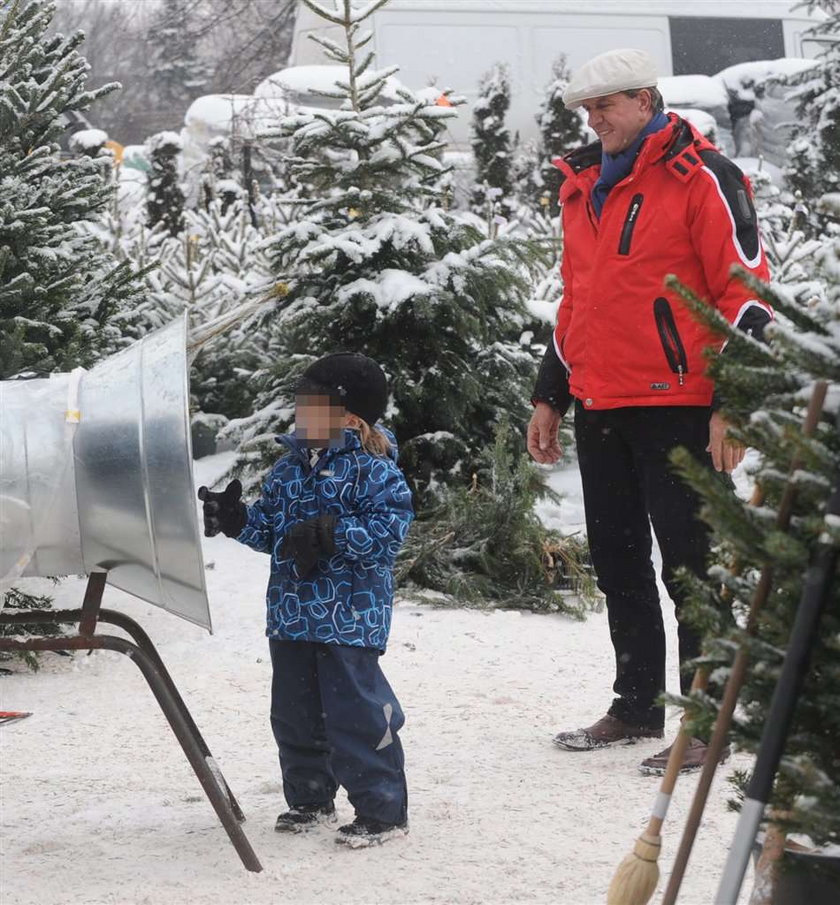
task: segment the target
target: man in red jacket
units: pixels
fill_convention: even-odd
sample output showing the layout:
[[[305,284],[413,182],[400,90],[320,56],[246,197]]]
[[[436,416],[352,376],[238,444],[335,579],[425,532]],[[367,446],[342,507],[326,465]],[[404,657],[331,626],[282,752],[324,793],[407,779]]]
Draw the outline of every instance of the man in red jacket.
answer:
[[[615,697],[605,716],[587,728],[558,734],[554,743],[566,750],[588,750],[663,736],[664,709],[656,700],[665,687],[665,636],[651,553],[651,523],[662,554],[664,583],[676,607],[681,665],[699,654],[698,634],[681,619],[682,593],[673,575],[681,565],[703,576],[710,547],[708,529],[698,517],[699,499],[670,467],[669,452],[682,445],[719,472],[731,472],[745,451],[726,437],[727,428],[705,370],[704,349],[721,346],[720,338],[696,321],[664,281],[672,273],[712,305],[731,323],[759,338],[773,312],[730,274],[734,263],[763,279],[769,277],[748,181],[741,172],[686,120],[664,112],[653,58],[639,50],[615,50],[596,57],[575,72],[563,97],[568,108],[583,107],[599,140],[557,161],[564,178],[560,190],[564,243],[562,270],[564,288],[553,338],[546,351],[532,399],[535,408],[528,430],[528,447],[535,461],[549,465],[559,459],[558,427],[572,402],[589,544],[600,588],[606,596],[609,626],[616,659]],[[693,738],[682,767],[687,771],[703,766],[707,745]],[[642,763],[643,772],[662,772],[668,750]],[[682,690],[687,693],[691,676],[681,669]]]

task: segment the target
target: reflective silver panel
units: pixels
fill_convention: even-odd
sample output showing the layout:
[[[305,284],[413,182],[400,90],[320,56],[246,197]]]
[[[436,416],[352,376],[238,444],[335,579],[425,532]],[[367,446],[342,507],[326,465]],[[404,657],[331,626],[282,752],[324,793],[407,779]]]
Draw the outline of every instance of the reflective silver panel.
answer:
[[[8,573],[28,546],[36,548],[24,575],[50,575],[89,572],[98,566],[109,569],[108,583],[211,630],[193,482],[188,411],[189,394],[186,349],[186,318],[181,318],[82,374],[78,392],[79,423],[74,429],[65,422],[70,374],[46,380],[1,382],[0,451],[0,577]],[[73,458],[67,463],[68,435],[72,442]],[[55,520],[40,517],[46,508],[56,514]]]
[[[73,441],[78,425],[65,420],[69,384],[78,380],[77,375],[59,374],[49,379],[37,380],[0,381],[0,577],[14,571],[14,576],[79,574],[84,572],[81,550],[73,465]]]

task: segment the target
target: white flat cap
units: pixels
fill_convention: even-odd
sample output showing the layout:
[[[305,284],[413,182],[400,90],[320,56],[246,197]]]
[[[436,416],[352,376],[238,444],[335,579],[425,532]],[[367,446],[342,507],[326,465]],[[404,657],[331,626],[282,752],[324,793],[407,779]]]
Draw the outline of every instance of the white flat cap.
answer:
[[[600,97],[623,91],[656,86],[657,80],[656,62],[649,53],[636,49],[617,49],[596,56],[583,65],[573,73],[566,89],[563,94],[563,102],[567,108],[574,109],[580,107],[583,101],[592,98]]]

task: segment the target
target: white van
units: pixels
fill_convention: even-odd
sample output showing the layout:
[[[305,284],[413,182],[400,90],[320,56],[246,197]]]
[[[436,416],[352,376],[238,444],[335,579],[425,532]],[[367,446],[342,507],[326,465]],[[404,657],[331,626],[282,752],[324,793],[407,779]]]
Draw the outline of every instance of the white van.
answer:
[[[367,21],[373,32],[377,67],[399,65],[399,80],[416,89],[432,84],[453,89],[471,102],[476,98],[482,77],[495,62],[506,62],[511,70],[512,94],[508,125],[524,139],[536,137],[535,116],[556,57],[564,53],[572,69],[597,53],[620,47],[635,47],[649,51],[657,61],[662,75],[714,74],[736,63],[785,57],[814,57],[820,48],[804,34],[815,21],[825,20],[825,13],[815,12],[810,19],[804,10],[789,11],[795,0],[700,0],[688,4],[681,0],[444,0],[393,0]],[[305,65],[325,62],[320,47],[306,36],[317,33],[343,44],[343,32],[300,4],[298,9],[290,65]],[[469,141],[470,115],[466,110],[450,127],[452,141],[459,145]]]

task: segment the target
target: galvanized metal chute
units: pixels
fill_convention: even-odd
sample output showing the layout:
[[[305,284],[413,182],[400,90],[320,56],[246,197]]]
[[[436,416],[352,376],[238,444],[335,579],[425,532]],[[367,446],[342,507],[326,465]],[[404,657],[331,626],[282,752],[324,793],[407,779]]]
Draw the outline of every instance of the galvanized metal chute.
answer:
[[[152,642],[140,626],[124,614],[101,608],[106,582],[211,631],[193,481],[189,421],[188,353],[265,304],[265,299],[246,304],[188,337],[187,314],[92,368],[43,379],[0,381],[0,593],[20,577],[83,574],[90,576],[82,608],[74,611],[0,612],[0,625],[60,624],[78,626],[78,632],[56,637],[0,637],[0,650],[19,651],[110,649],[128,655],[140,668],[246,869],[257,872],[263,868],[239,825],[245,818]],[[132,640],[101,633],[100,623],[115,625],[127,632]]]

